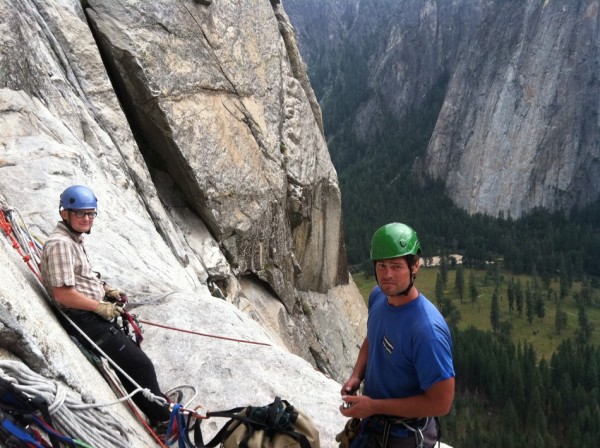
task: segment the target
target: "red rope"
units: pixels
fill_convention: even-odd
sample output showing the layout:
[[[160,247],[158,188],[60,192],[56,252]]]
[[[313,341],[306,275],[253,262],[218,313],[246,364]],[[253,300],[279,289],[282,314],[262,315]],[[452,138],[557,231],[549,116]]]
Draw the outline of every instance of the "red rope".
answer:
[[[7,238],[12,242],[13,248],[17,250],[18,254],[23,258],[24,262],[28,265],[29,269],[33,272],[41,283],[43,283],[41,276],[37,269],[31,264],[31,257],[24,253],[20,245],[14,236],[13,230],[11,224],[7,220],[3,210],[0,207],[0,226],[4,232]]]
[[[271,344],[261,342],[251,341],[220,336],[203,333],[190,330],[187,330],[160,324],[143,320],[140,320],[141,323],[148,325],[176,331],[207,337],[225,340],[236,342],[259,345],[266,346],[271,346]]]
[[[11,226],[7,221],[4,213],[2,209],[0,207],[0,226],[4,231],[7,236],[12,232],[12,230]]]

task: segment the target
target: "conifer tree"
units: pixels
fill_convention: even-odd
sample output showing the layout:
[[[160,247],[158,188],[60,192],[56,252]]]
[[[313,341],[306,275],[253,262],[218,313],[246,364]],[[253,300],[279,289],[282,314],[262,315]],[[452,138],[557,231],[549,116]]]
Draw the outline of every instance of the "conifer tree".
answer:
[[[455,289],[456,293],[460,299],[461,305],[463,302],[465,285],[464,284],[464,269],[462,264],[458,264],[456,269],[455,280]]]
[[[442,300],[444,297],[444,283],[443,281],[441,272],[438,272],[436,276],[435,294],[437,303],[440,304]]]
[[[510,393],[507,393],[507,397],[512,400],[517,409],[524,409],[526,399],[525,396],[524,383],[522,366],[513,357],[513,366],[509,369],[508,374],[509,381],[508,382],[508,387],[510,387]]]
[[[566,299],[569,293],[570,286],[568,276],[565,259],[562,255],[560,261],[559,279],[560,289],[560,300]]]
[[[515,298],[515,287],[514,280],[512,277],[509,281],[507,289],[507,297],[508,301],[509,313],[513,313],[512,312],[514,308]]]
[[[448,258],[445,252],[442,252],[440,259],[439,273],[440,273],[441,280],[443,284],[444,290],[446,286],[448,281],[448,269],[449,271],[448,262]]]
[[[517,279],[516,283],[515,284],[515,296],[516,306],[519,316],[522,316],[523,312],[524,299],[523,296],[523,290],[522,285],[520,279]]]
[[[535,291],[534,292],[534,299],[535,313],[540,320],[542,320],[545,316],[545,304],[540,290],[539,289]]]
[[[527,284],[525,294],[525,298],[526,312],[527,322],[531,325],[533,321],[534,315],[534,306],[532,294],[529,284],[528,282]]]
[[[579,326],[577,334],[577,339],[580,344],[584,345],[590,340],[592,332],[592,326],[587,315],[586,308],[582,302],[579,306],[578,317]]]
[[[560,335],[563,330],[567,327],[567,313],[563,311],[561,306],[559,303],[556,308],[555,315],[555,329],[558,335]]]
[[[584,276],[580,292],[580,297],[583,304],[588,306],[592,304],[593,300],[592,299],[593,294],[591,286],[590,278],[588,276]]]
[[[470,300],[472,304],[475,304],[477,300],[478,296],[478,291],[477,287],[475,274],[473,269],[470,270],[469,281],[469,290]]]
[[[491,305],[490,320],[492,330],[496,333],[498,331],[500,324],[499,296],[498,292],[498,288],[496,288],[493,293]]]
[[[500,268],[500,263],[497,259],[493,264],[493,277],[494,285],[497,287],[501,287],[502,281],[503,281],[503,277]],[[501,295],[501,290],[499,290],[499,295]]]

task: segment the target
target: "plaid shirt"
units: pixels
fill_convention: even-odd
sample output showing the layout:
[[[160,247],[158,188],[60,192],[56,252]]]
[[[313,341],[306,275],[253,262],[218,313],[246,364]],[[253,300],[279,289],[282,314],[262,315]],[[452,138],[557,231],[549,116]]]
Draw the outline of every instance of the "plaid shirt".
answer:
[[[98,273],[92,270],[83,242],[83,236],[69,230],[63,222],[59,222],[57,226],[45,242],[42,253],[41,272],[44,284],[52,298],[52,287],[73,286],[81,293],[91,298],[99,301],[103,299],[105,292]]]

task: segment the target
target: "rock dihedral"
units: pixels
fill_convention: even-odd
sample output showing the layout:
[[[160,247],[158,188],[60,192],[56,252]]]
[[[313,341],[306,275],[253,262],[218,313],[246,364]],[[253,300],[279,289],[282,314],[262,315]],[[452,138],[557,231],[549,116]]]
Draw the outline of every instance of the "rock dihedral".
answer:
[[[191,339],[179,347],[180,337],[147,327],[147,346],[164,387],[193,382],[209,408],[258,403],[277,393],[315,416],[322,431],[323,446],[337,446],[332,437],[343,423],[338,410],[339,385],[313,369],[313,365],[341,381],[349,372],[364,333],[365,306],[347,271],[341,226],[340,193],[322,133],[321,117],[281,5],[258,1],[238,2],[223,0],[206,7],[192,0],[143,2],[87,1],[85,11],[73,0],[36,1],[6,0],[0,6],[0,183],[0,198],[20,211],[31,230],[43,240],[58,220],[58,195],[68,185],[79,183],[92,187],[99,200],[99,215],[87,240],[94,266],[111,282],[129,293],[140,315],[172,325],[217,334],[229,332],[241,339],[262,339],[274,344],[256,358],[241,344],[207,349],[202,341]],[[84,361],[49,312],[36,279],[26,271],[10,248],[3,243],[0,294],[1,347],[34,368],[89,397],[99,379],[86,369],[72,367]],[[234,359],[254,358],[251,369]],[[147,440],[136,441],[131,446],[148,446]]]
[[[347,280],[344,249],[338,244],[341,239],[340,198],[336,177],[322,133],[318,127],[304,85],[294,76],[277,18],[286,26],[285,15],[275,15],[269,2],[244,2],[233,9],[231,4],[217,2],[209,8],[192,2],[156,2],[140,9],[140,4],[93,0],[86,12],[135,134],[154,161],[169,172],[184,195],[189,207],[196,211],[219,242],[240,275],[253,274],[269,284],[291,313],[296,303],[296,289],[325,291]]]
[[[574,207],[581,207],[597,199],[600,194],[600,127],[598,123],[599,102],[598,89],[598,2],[584,0],[565,3],[539,1],[531,2],[508,2],[473,38],[458,64],[449,86],[445,101],[429,146],[426,165],[430,173],[445,180],[448,193],[458,205],[472,213],[478,212],[517,217],[535,207],[567,211]]]

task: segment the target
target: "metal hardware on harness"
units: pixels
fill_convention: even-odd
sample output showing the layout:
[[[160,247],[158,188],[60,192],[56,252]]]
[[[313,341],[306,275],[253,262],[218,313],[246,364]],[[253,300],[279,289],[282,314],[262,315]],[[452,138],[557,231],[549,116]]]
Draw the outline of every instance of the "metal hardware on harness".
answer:
[[[416,448],[424,448],[424,436],[422,430],[428,423],[429,419],[427,418],[426,417],[424,425],[420,427],[413,427],[407,424],[405,421],[401,420],[400,421],[404,426],[406,428],[411,431],[415,434],[416,444]]]
[[[424,448],[424,444],[425,440],[423,435],[422,428],[426,427],[429,421],[429,418],[419,419],[414,419],[404,420],[400,418],[394,419],[388,419],[384,419],[384,428],[382,436],[382,448],[386,448],[388,443],[389,438],[391,429],[392,426],[402,424],[405,428],[414,433],[415,437],[416,444],[416,448]],[[424,420],[423,424],[418,426],[415,424],[420,422]],[[413,427],[408,423],[415,423]]]

